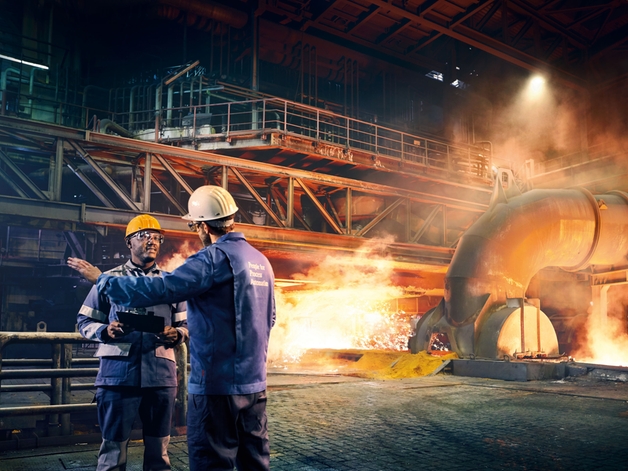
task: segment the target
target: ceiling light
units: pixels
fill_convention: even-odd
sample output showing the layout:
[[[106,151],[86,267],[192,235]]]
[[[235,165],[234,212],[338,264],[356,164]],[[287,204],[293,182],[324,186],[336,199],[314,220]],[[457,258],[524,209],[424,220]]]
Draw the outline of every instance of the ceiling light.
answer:
[[[0,54],[0,58],[3,59],[15,62],[22,64],[27,65],[45,70],[48,70],[49,68],[48,66],[31,62],[26,61],[12,57]]]
[[[536,99],[540,98],[546,94],[546,80],[543,76],[535,75],[530,79],[528,83],[526,92],[529,99]]]

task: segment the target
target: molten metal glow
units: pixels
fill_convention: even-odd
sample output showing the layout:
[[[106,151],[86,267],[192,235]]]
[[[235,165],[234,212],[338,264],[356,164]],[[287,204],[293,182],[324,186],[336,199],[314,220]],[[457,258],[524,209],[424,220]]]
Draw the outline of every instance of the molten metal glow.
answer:
[[[305,274],[294,274],[289,284],[293,285],[282,288],[279,283],[276,290],[277,322],[272,331],[269,346],[269,363],[278,364],[298,361],[302,354],[309,349],[356,349],[407,350],[407,343],[411,333],[410,314],[395,310],[393,300],[403,295],[403,289],[392,285],[393,264],[384,257],[377,255],[382,247],[373,242],[366,248],[354,256],[340,257],[336,255],[327,257]],[[195,251],[189,243],[180,247],[179,252],[168,259],[160,261],[159,266],[170,272],[183,263],[186,257]]]
[[[277,291],[277,324],[271,335],[269,358],[271,362],[296,361],[307,349],[357,349],[406,350],[410,331],[410,322],[404,312],[395,312],[391,307],[390,300],[401,295],[401,290],[388,284],[390,273],[381,265],[370,272],[366,265],[358,265],[328,257],[315,270],[324,270],[325,278],[320,278],[323,272],[313,276],[325,281],[298,291]]]
[[[609,316],[605,323],[592,314],[585,325],[585,344],[570,355],[578,362],[617,366],[628,366],[628,335],[621,321],[615,318]]]
[[[192,244],[188,241],[184,241],[178,248],[178,251],[169,256],[164,256],[157,260],[159,266],[162,270],[170,272],[174,270],[178,267],[183,264],[188,257],[198,251],[199,244]]]

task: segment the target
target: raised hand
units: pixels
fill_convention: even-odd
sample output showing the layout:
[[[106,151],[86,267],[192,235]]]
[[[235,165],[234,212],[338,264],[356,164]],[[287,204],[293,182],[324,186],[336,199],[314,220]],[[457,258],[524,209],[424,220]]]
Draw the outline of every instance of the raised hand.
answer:
[[[67,261],[68,266],[77,271],[86,279],[95,284],[98,278],[102,273],[101,270],[94,266],[88,262],[79,258],[70,257]]]

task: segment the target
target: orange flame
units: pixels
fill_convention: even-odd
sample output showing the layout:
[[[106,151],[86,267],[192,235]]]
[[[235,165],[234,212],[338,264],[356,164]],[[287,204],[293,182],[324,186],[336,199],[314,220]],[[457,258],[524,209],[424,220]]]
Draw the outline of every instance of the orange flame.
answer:
[[[403,289],[392,285],[393,262],[380,254],[390,240],[371,240],[360,252],[350,256],[329,255],[305,274],[293,274],[290,280],[278,280],[276,292],[277,322],[271,333],[268,356],[271,363],[294,362],[308,349],[369,349],[406,350],[411,331],[409,315],[402,311],[396,311],[390,301],[403,295]],[[182,244],[177,253],[159,262],[161,268],[170,272],[183,263],[186,257],[197,250],[187,241]]]
[[[610,311],[606,321],[600,319],[600,316],[590,315],[584,327],[585,331],[583,333],[585,337],[583,345],[577,348],[571,355],[578,362],[617,366],[628,366],[628,334],[626,334],[625,328],[620,320],[611,316]]]
[[[188,257],[198,251],[200,244],[197,240],[193,242],[186,240],[180,244],[180,245],[174,253],[160,257],[158,261],[159,268],[167,272],[171,272],[183,264]]]

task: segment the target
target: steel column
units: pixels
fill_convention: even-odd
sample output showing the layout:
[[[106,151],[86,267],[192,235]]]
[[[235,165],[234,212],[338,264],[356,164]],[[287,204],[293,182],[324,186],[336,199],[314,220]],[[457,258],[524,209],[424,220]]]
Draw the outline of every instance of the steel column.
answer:
[[[290,228],[294,227],[294,179],[291,177],[288,178],[287,197],[287,209],[286,226]]]
[[[64,158],[64,142],[62,138],[57,138],[56,143],[56,152],[55,157],[54,172],[51,171],[51,174],[55,176],[52,181],[52,188],[50,189],[51,195],[51,199],[55,201],[61,201],[62,185],[63,166]]]
[[[144,212],[150,212],[151,208],[151,193],[152,171],[152,154],[146,152],[145,157],[143,187],[143,199],[142,203]]]

